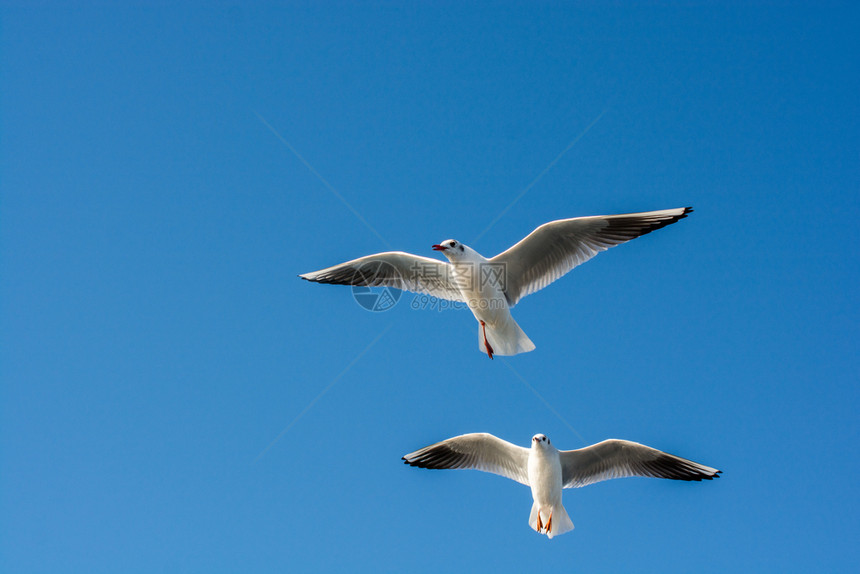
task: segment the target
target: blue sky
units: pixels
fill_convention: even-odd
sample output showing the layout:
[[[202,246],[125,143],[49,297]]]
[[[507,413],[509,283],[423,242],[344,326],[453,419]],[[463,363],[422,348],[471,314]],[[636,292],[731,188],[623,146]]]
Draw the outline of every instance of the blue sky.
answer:
[[[584,572],[853,571],[858,561],[858,322],[860,170],[858,9],[847,3],[728,5],[713,3],[638,5],[583,3],[496,4],[479,8],[450,3],[289,3],[281,5],[195,4],[182,7],[5,3],[0,10],[0,305],[0,558],[5,572],[523,571],[534,568]],[[681,222],[599,256],[516,307],[515,318],[538,347],[533,353],[490,361],[477,350],[476,324],[468,311],[412,311],[409,293],[383,314],[364,311],[345,287],[309,284],[295,275],[390,248],[431,256],[430,244],[455,237],[490,257],[550,219],[687,206],[696,211]],[[401,455],[449,436],[482,430],[524,446],[539,431],[567,450],[612,437],[638,441],[724,470],[722,479],[707,484],[629,478],[564,492],[576,530],[550,541],[528,529],[529,489],[481,472],[419,470],[401,464]]]

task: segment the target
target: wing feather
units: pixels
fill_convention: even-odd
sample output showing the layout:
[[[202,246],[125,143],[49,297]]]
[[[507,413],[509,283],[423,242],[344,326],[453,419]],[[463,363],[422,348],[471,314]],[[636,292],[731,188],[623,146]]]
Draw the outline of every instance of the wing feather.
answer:
[[[522,298],[547,286],[578,266],[605,250],[676,222],[684,218],[693,210],[689,207],[673,209],[620,215],[583,217],[553,221],[540,226],[517,244],[491,259],[493,263],[505,265],[506,274],[505,291],[509,303],[512,307]]]
[[[695,462],[672,455],[635,442],[614,439],[610,439],[582,449],[560,452],[563,488],[581,487],[608,479],[636,476],[651,477],[690,481],[711,480],[719,475],[721,471]]]
[[[459,290],[451,279],[451,268],[450,264],[437,260],[401,252],[386,252],[367,256],[314,272],[298,275],[303,279],[314,282],[332,284],[375,287],[382,286],[430,295],[442,299],[454,301],[464,301]]]
[[[416,467],[432,469],[473,469],[496,474],[506,477],[528,486],[528,463],[529,449],[515,445],[486,433],[472,433],[454,437],[426,447],[402,457],[405,463]]]

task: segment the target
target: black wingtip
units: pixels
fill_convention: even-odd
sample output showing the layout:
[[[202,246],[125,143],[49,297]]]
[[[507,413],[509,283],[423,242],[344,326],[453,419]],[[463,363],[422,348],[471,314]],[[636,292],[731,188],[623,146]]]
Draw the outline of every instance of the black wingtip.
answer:
[[[683,212],[668,223],[673,223],[680,220],[685,218],[691,213],[694,211],[692,207],[688,206],[683,208]]]
[[[683,207],[683,212],[680,214],[669,219],[664,220],[660,222],[652,228],[645,232],[646,233],[664,227],[681,220],[686,218],[689,214],[693,212],[693,208],[691,206]]]

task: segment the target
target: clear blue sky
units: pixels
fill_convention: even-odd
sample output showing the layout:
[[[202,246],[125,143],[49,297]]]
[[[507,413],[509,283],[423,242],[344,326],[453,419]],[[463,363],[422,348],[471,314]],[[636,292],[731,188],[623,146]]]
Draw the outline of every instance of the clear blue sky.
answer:
[[[457,3],[287,3],[283,6],[201,3],[181,8],[86,6],[15,2],[0,7],[0,304],[0,563],[10,573],[501,571],[646,572],[853,571],[860,560],[858,494],[858,321],[860,14],[850,3],[648,6],[554,3],[462,7]],[[364,311],[345,287],[311,285],[295,275],[389,248],[432,256],[431,244],[455,237],[488,256],[503,250],[543,222],[560,218],[686,206],[696,208],[688,219],[599,256],[516,307],[514,316],[538,348],[526,355],[490,361],[477,350],[476,322],[467,311],[414,311],[409,294],[384,314]],[[512,481],[479,472],[415,470],[400,463],[401,455],[449,436],[480,430],[525,446],[538,431],[566,450],[614,437],[641,442],[724,470],[722,479],[704,484],[629,478],[564,492],[576,530],[550,541],[528,529],[530,492]],[[520,200],[477,242],[471,241],[526,189]]]

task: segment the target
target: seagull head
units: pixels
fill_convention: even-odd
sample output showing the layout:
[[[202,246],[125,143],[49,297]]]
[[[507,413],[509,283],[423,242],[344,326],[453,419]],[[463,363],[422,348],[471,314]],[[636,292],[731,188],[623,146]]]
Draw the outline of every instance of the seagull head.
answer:
[[[546,447],[550,445],[550,439],[543,434],[535,434],[532,439],[532,446],[536,448],[542,448]]]
[[[448,239],[438,244],[434,244],[432,247],[433,250],[442,252],[450,261],[458,261],[468,256],[471,249],[460,242],[452,239]]]

